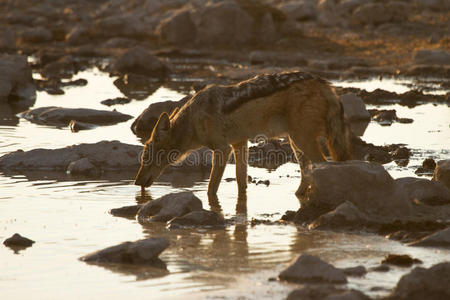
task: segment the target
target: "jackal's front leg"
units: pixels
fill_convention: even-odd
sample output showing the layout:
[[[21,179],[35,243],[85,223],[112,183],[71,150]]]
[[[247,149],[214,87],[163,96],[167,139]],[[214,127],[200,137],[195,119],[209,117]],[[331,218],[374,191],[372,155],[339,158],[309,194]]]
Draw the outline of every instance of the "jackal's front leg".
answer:
[[[213,150],[212,167],[209,180],[208,191],[208,197],[212,197],[216,196],[226,165],[228,161],[231,149],[228,145],[218,149]]]
[[[233,149],[236,167],[236,178],[238,186],[238,196],[241,198],[246,196],[247,182],[248,152],[248,141],[246,140],[232,145]]]

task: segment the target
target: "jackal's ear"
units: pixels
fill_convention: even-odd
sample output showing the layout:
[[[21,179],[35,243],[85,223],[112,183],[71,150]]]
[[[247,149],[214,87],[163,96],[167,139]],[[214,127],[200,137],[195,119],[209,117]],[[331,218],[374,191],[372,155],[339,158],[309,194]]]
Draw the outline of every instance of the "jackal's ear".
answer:
[[[164,131],[168,131],[170,128],[170,122],[169,115],[165,112],[163,112],[160,116],[158,122],[157,122],[155,127],[158,132]]]
[[[174,117],[178,112],[179,111],[179,107],[175,107],[175,108],[170,115],[169,120],[170,118],[170,120],[174,118]]]

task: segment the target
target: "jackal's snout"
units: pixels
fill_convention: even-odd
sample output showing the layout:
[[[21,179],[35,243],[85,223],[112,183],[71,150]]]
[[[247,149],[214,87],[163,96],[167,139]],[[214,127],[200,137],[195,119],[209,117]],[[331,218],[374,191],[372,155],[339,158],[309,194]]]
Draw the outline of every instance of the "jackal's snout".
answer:
[[[143,174],[145,173],[141,171],[143,170],[139,170],[138,174],[136,176],[134,183],[135,185],[143,187],[149,187],[152,183],[153,182],[151,174]]]

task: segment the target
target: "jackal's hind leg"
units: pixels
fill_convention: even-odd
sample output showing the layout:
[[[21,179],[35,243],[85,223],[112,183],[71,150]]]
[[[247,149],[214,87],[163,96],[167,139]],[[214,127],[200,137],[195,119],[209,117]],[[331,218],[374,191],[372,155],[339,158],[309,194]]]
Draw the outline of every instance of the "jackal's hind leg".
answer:
[[[247,181],[248,153],[248,140],[241,141],[243,142],[236,143],[232,145],[233,149],[236,167],[236,178],[238,186],[238,194],[240,199],[246,198]]]
[[[213,152],[212,167],[209,180],[208,191],[208,197],[212,197],[216,196],[226,165],[228,161],[231,149],[228,145],[218,149],[214,149]]]
[[[322,152],[319,145],[318,141],[314,140],[307,142],[303,142],[297,138],[290,137],[290,144],[292,149],[299,164],[301,173],[301,182],[299,187],[295,194],[299,200],[303,199],[306,195],[307,190],[311,182],[310,175],[310,167],[312,163],[317,162],[322,162],[326,161]]]
[[[300,200],[305,197],[307,189],[309,185],[309,181],[307,178],[307,169],[311,162],[304,154],[304,153],[297,148],[293,143],[291,140],[291,147],[297,160],[299,164],[301,175],[301,179],[299,187],[295,193],[296,197]]]

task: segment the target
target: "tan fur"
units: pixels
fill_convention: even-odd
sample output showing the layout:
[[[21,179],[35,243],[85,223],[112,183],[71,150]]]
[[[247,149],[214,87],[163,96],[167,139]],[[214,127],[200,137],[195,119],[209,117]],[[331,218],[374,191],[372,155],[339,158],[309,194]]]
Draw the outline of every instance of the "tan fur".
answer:
[[[286,87],[262,97],[242,100],[236,108],[224,114],[227,99],[224,95],[230,87],[224,86],[209,86],[195,95],[178,111],[170,116],[170,131],[158,130],[161,118],[168,119],[166,114],[160,118],[146,146],[165,152],[176,149],[183,153],[188,152],[205,145],[214,151],[213,162],[208,190],[208,194],[211,198],[216,195],[230,151],[232,145],[236,163],[236,172],[239,194],[244,196],[247,185],[247,167],[248,155],[247,140],[259,136],[273,137],[288,136],[299,163],[302,171],[302,182],[296,194],[300,197],[304,194],[307,184],[306,164],[310,162],[321,162],[326,160],[320,146],[320,141],[325,139],[333,159],[342,160],[350,158],[349,149],[348,127],[345,122],[340,101],[329,84],[320,79],[312,78],[293,82]],[[136,185],[147,186],[156,178],[161,166],[146,165],[142,164],[135,181]],[[160,138],[154,139],[160,135],[165,138],[162,144]],[[163,168],[170,162],[165,161]],[[153,177],[148,179],[150,172]]]

